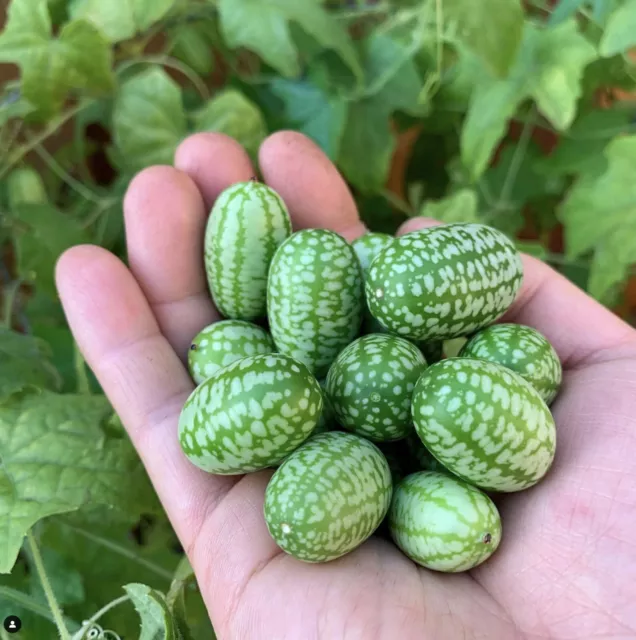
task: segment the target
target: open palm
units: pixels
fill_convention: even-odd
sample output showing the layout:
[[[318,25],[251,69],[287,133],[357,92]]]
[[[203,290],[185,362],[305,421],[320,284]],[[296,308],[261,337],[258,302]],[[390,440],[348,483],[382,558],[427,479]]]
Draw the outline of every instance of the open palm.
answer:
[[[503,543],[491,560],[469,574],[445,575],[418,568],[389,543],[375,537],[344,558],[322,565],[307,565],[281,553],[269,536],[261,512],[269,471],[238,478],[211,476],[192,466],[181,452],[177,438],[177,421],[181,406],[194,387],[184,364],[190,340],[202,327],[219,318],[207,292],[201,248],[207,214],[219,193],[232,183],[249,179],[255,172],[246,153],[236,142],[219,134],[199,134],[184,141],[176,153],[175,167],[149,167],[134,179],[124,200],[130,270],[105,250],[91,246],[73,247],[59,261],[56,278],[70,325],[86,357],[127,428],[193,566],[219,639],[335,639],[446,640],[480,638],[636,639],[636,332],[541,262],[525,257],[524,289],[505,319],[537,327],[555,346],[565,366],[564,386],[553,407],[558,429],[557,459],[547,478],[534,489],[498,499],[504,525]],[[351,240],[366,231],[344,182],[320,150],[300,134],[282,132],[269,137],[260,150],[260,169],[265,181],[280,193],[289,207],[296,228],[327,227]],[[402,232],[433,223],[425,220],[412,220]]]

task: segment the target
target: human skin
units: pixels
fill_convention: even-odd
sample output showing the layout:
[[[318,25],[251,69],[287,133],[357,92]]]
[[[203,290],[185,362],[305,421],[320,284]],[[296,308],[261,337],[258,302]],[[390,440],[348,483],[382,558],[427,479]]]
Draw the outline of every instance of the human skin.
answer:
[[[205,284],[202,244],[207,215],[217,195],[232,183],[249,179],[256,173],[245,151],[232,138],[204,132],[185,139],[176,152],[174,165],[145,168],[130,184],[124,204],[129,266],[98,246],[77,246],[64,253],[57,266],[57,283],[68,321],[85,357],[127,429],[193,567],[219,640],[244,639],[413,640],[521,639],[634,640],[636,632],[636,332],[542,262],[524,255],[524,285],[504,320],[527,324],[540,330],[555,347],[564,365],[564,383],[553,408],[558,430],[557,457],[546,479],[530,490],[496,498],[505,527],[501,547],[488,562],[467,574],[441,574],[417,567],[388,542],[373,538],[342,559],[319,565],[305,564],[282,553],[268,534],[261,509],[269,471],[241,477],[218,477],[199,471],[182,455],[177,438],[177,421],[182,404],[194,387],[185,366],[189,341],[201,329],[218,318]],[[350,192],[332,164],[312,142],[296,132],[276,132],[260,147],[259,164],[264,181],[279,192],[290,209],[295,229],[325,226],[352,240],[365,232]],[[400,234],[436,223],[432,220],[412,219],[400,229]]]

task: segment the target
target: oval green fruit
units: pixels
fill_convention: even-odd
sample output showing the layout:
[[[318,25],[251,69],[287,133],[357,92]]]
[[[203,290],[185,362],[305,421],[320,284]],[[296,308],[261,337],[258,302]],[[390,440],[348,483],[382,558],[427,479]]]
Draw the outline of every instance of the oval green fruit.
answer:
[[[464,346],[460,352],[460,357],[465,357],[498,363],[518,373],[537,390],[546,403],[552,402],[558,392],[562,379],[562,366],[556,351],[545,337],[535,329],[524,325],[508,323],[501,323],[486,328],[474,335]]]
[[[225,190],[216,201],[208,220],[205,235],[205,263],[208,283],[216,306],[225,317],[236,319],[252,320],[266,315],[266,298],[268,270],[275,251],[291,233],[291,222],[285,203],[273,189],[254,180],[233,185]]]
[[[417,347],[404,339],[386,334],[371,334],[357,339],[345,348],[338,356],[329,370],[326,382],[326,389],[339,422],[347,430],[376,441],[399,440],[413,430],[411,414],[411,400],[415,384],[427,365],[423,355]]]
[[[223,368],[196,388],[184,404],[179,421],[179,438],[182,449],[191,462],[205,471],[223,475],[243,474],[275,465],[307,439],[317,424],[322,408],[322,393],[318,383],[305,366],[280,353],[243,358]]]
[[[369,232],[355,239],[351,244],[358,258],[362,269],[363,277],[365,277],[372,262],[381,250],[385,248],[393,242],[394,237],[385,233],[373,232]]]
[[[441,572],[459,572],[471,569],[482,563],[495,552],[500,543],[502,531],[500,515],[491,499],[476,488],[463,481],[442,473],[424,471],[407,476],[396,486],[389,513],[389,526],[392,537],[398,547],[412,560],[424,567]]]
[[[496,229],[480,224],[450,224],[412,232],[398,238],[380,252],[371,264],[366,282],[366,295],[369,308],[374,317],[392,333],[415,340],[445,340],[473,332],[491,323],[505,312],[514,300],[522,281],[522,263],[514,243]]]
[[[275,352],[275,346],[271,337],[266,330],[257,325],[242,320],[224,320],[210,325],[202,330],[192,341],[188,355],[188,365],[191,376],[198,385],[222,368],[241,358],[257,355],[262,355]]]
[[[319,378],[324,376],[336,356],[359,333],[363,308],[363,290],[361,269],[353,249],[342,237],[335,233],[324,229],[310,229],[297,232],[282,244],[275,255],[270,268],[268,288],[268,314],[271,332],[278,350],[302,362]]]
[[[273,475],[265,492],[264,514],[268,529],[273,539],[283,551],[305,562],[325,562],[338,558],[359,546],[377,529],[387,512],[392,495],[391,473],[387,462],[380,450],[370,442],[356,435],[342,432],[329,432],[312,437],[291,454]]]
[[[534,485],[546,474],[554,458],[556,443],[555,424],[549,409],[537,391],[519,375],[498,364],[466,358],[451,358],[438,363],[426,369],[416,384],[413,397],[412,410],[416,431],[426,448],[452,473],[482,489],[504,492],[520,491]]]

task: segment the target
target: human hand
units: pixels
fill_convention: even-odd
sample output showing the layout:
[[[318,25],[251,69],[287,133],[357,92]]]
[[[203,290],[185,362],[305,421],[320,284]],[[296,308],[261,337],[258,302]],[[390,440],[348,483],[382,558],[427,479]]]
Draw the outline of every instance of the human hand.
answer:
[[[530,490],[496,499],[505,525],[501,546],[490,560],[469,573],[448,575],[419,568],[388,542],[374,537],[348,556],[322,565],[304,564],[281,552],[269,535],[261,512],[269,471],[238,477],[211,476],[195,468],[181,452],[176,433],[180,409],[193,388],[185,363],[192,336],[218,318],[207,289],[203,265],[203,233],[208,212],[219,193],[233,182],[248,180],[255,172],[246,153],[235,141],[218,134],[198,134],[184,141],[176,153],[175,167],[146,168],[131,183],[124,203],[130,269],[101,247],[77,246],[62,255],[57,268],[57,282],[68,320],[81,349],[127,429],[190,560],[219,638],[302,640],[346,638],[404,640],[484,638],[627,639],[636,635],[636,332],[540,261],[524,256],[525,277],[521,293],[504,320],[532,325],[549,338],[564,364],[564,385],[553,407],[559,440],[554,465],[545,480]],[[312,143],[298,133],[282,132],[271,136],[261,147],[259,162],[264,181],[280,193],[290,209],[295,228],[327,227],[351,240],[365,232],[348,189],[330,162]],[[402,227],[401,233],[433,223],[415,218]]]

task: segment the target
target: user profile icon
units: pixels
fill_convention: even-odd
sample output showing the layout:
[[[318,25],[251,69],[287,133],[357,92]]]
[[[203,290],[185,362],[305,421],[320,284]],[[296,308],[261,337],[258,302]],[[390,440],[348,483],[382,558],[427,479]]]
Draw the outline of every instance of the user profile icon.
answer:
[[[4,619],[4,629],[9,633],[16,633],[22,628],[22,623],[19,617],[11,615]]]

